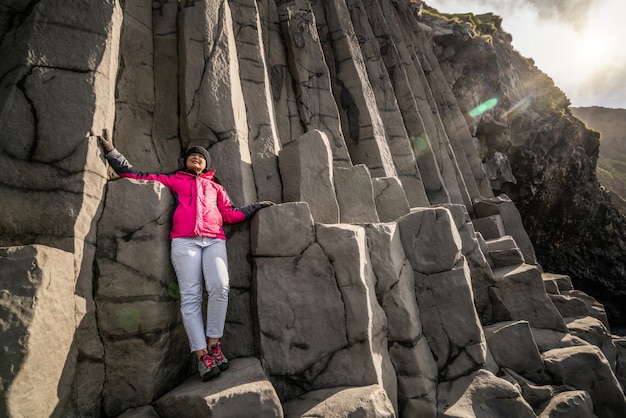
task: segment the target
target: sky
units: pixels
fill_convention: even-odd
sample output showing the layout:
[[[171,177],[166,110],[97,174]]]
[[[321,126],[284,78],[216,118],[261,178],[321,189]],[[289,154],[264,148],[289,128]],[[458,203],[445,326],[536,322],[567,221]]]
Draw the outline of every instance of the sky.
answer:
[[[572,107],[598,106],[626,109],[626,18],[626,0],[425,0],[426,4],[443,13],[470,13],[478,14],[490,12],[502,17],[502,29],[512,35],[512,45],[522,56],[533,59],[537,67],[552,78],[555,83],[568,97]]]

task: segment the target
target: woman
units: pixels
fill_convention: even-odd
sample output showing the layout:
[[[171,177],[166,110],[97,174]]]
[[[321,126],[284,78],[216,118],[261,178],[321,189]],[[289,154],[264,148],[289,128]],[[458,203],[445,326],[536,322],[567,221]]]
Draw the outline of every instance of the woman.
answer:
[[[171,174],[145,173],[137,171],[115,147],[105,128],[103,134],[96,136],[106,151],[105,157],[116,172],[123,178],[158,181],[170,189],[178,201],[173,217],[170,235],[171,243],[171,259],[177,278],[180,290],[182,321],[188,337],[191,350],[198,358],[198,371],[203,381],[209,380],[228,368],[228,361],[222,352],[221,338],[223,333],[229,294],[229,282],[225,236],[222,223],[237,223],[249,218],[259,209],[274,204],[270,202],[261,202],[235,209],[224,188],[214,180],[214,170],[209,171],[210,156],[207,150],[200,146],[192,146],[185,152],[184,169]],[[202,289],[203,277],[208,296],[206,328],[202,316]]]

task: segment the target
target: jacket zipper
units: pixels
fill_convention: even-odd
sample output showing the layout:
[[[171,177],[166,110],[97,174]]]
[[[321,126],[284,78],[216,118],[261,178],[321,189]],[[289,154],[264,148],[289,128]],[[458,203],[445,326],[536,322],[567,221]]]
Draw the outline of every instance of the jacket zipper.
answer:
[[[196,196],[195,194],[196,200],[196,210],[195,229],[196,235],[199,236],[201,235],[203,225],[202,218],[201,195],[200,197],[201,187],[201,183],[200,179],[197,175],[195,178]]]

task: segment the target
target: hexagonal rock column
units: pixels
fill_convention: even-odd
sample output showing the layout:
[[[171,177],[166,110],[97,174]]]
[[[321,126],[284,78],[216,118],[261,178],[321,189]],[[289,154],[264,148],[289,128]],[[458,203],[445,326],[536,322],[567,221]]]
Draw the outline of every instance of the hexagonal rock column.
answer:
[[[593,403],[594,414],[600,417],[615,418],[626,416],[626,399],[617,379],[613,373],[608,362],[598,347],[592,345],[568,347],[553,349],[542,354],[547,369],[554,377],[556,382],[569,385],[573,388],[589,392]]]
[[[73,342],[78,319],[75,311],[76,303],[74,292],[74,270],[67,266],[73,266],[74,254],[54,248],[38,245],[33,246],[5,247],[0,250],[0,350],[3,354],[0,363],[0,416],[51,416],[58,406],[63,406],[72,395],[71,386],[64,379],[64,375],[74,377],[77,353]],[[103,376],[94,376],[94,384],[98,387],[98,381],[102,382]]]
[[[487,198],[477,201],[474,205],[474,209],[477,218],[481,218],[500,215],[503,223],[506,234],[512,236],[524,255],[525,262],[529,264],[536,264],[537,260],[533,245],[523,225],[520,213],[508,196],[504,195],[500,195],[497,197]]]
[[[238,206],[248,204],[257,200],[256,190],[251,161],[246,110],[240,77],[240,72],[230,7],[228,1],[201,0],[186,3],[179,14],[180,68],[180,128],[183,145],[196,144],[201,145],[208,149],[212,157],[211,166],[217,170],[217,175],[222,181],[233,201]]]
[[[372,385],[361,387],[348,387],[316,390],[284,403],[285,418],[316,417],[345,417],[392,418],[396,417],[393,407],[385,391],[378,385]]]
[[[336,102],[333,96],[329,70],[324,56],[316,26],[316,19],[309,2],[301,0],[297,0],[286,4],[281,4],[278,11],[283,29],[285,42],[288,50],[289,64],[296,87],[296,96],[301,122],[305,127],[305,131],[318,130],[324,132],[329,138],[333,163],[336,167],[348,167],[352,165],[350,156],[344,138]]]
[[[537,418],[531,406],[525,400],[517,387],[505,380],[497,377],[490,372],[483,369],[450,382],[440,383],[437,394],[439,413],[438,417],[465,417],[500,418],[506,415],[519,418]]]
[[[390,222],[366,225],[367,239],[373,271],[376,277],[376,294],[387,318],[387,332],[389,344],[389,356],[396,370],[401,371],[397,374],[398,396],[398,416],[430,418],[436,416],[436,391],[438,375],[437,365],[423,333],[422,322],[416,300],[414,273],[403,249],[399,230],[396,223]]]
[[[232,417],[254,416],[260,418],[283,418],[283,412],[281,403],[272,385],[267,379],[259,360],[254,357],[247,357],[229,360],[230,368],[209,382],[202,382],[196,374],[156,401],[154,405],[159,417],[163,418]]]
[[[375,297],[374,279],[366,243],[366,236],[363,227],[344,225],[316,225],[317,235],[313,235],[313,221],[305,203],[292,203],[273,206],[259,211],[252,224],[253,252],[255,266],[254,289],[256,313],[258,320],[258,345],[271,379],[282,399],[290,399],[310,391],[327,387],[381,385],[394,405],[396,401],[396,376],[387,351],[386,318]]]
[[[493,324],[484,328],[487,343],[495,361],[501,366],[512,369],[526,378],[540,383],[543,376],[544,365],[538,349],[533,339],[530,327],[527,321],[511,321]]]
[[[501,309],[499,313],[494,312],[494,321],[519,320],[527,320],[532,327],[564,331],[568,331],[565,322],[546,293],[540,270],[537,266],[526,264],[516,266],[499,268],[494,270],[495,285],[492,294],[501,301]]]
[[[317,23],[317,28],[327,65],[330,69],[333,94],[338,108],[342,130],[353,164],[365,164],[375,177],[388,176],[397,176],[396,170],[386,137],[386,130],[379,112],[375,95],[368,76],[358,38],[353,25],[358,22],[352,20],[346,3],[342,1],[332,1],[327,3],[315,2],[310,3]],[[407,146],[406,151],[410,151]]]
[[[255,0],[237,0],[229,2],[232,11],[233,25],[233,31],[237,34],[236,41],[238,61],[248,64],[239,66],[243,97],[247,109],[254,109],[254,112],[247,112],[248,138],[255,183],[259,200],[270,200],[276,202],[282,202],[282,188],[278,168],[277,157],[280,147],[270,86],[269,73],[264,53],[270,46],[265,46],[263,40],[260,11]]]
[[[368,169],[364,164],[360,164],[353,167],[347,168],[336,168],[334,171],[334,182],[338,204],[339,203],[341,223],[377,223],[379,220],[374,199],[372,180]]]
[[[123,179],[109,183],[103,215],[99,223],[96,261],[98,268],[97,286],[94,295],[98,311],[98,325],[100,336],[105,347],[104,360],[107,377],[102,394],[104,409],[108,415],[116,415],[131,407],[141,406],[150,403],[167,389],[171,380],[179,379],[189,368],[189,345],[180,319],[177,282],[170,260],[169,234],[171,213],[174,203],[173,197],[167,188],[158,183]]]
[[[410,212],[410,206],[403,185],[397,177],[384,177],[382,178],[372,178],[372,184],[374,191],[374,198],[377,212],[381,222],[390,222]]]
[[[283,198],[285,202],[307,202],[315,222],[324,223],[338,223],[340,215],[333,179],[333,165],[328,136],[321,131],[314,130],[305,134],[293,142],[285,146],[279,154],[279,163],[280,171],[283,182]]]
[[[423,330],[437,363],[440,377],[446,380],[461,376],[481,367],[486,363],[486,346],[483,333],[473,300],[469,269],[461,252],[461,240],[449,210],[445,208],[426,208],[417,210],[397,220],[404,249],[414,271],[416,284],[416,296],[423,325]]]

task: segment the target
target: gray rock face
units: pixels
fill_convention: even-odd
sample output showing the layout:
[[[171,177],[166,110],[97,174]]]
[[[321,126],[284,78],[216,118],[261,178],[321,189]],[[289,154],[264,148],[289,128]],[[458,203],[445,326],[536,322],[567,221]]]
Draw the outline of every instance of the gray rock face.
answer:
[[[249,145],[254,176],[254,181],[259,199],[277,202],[282,202],[282,190],[277,160],[280,144],[270,89],[269,73],[264,53],[265,49],[260,16],[260,11],[255,1],[249,0],[239,1],[233,1],[229,3],[233,22],[233,31],[236,41],[237,61],[249,64],[239,66],[242,93],[245,101],[249,103],[255,103],[256,112],[246,112]]]
[[[361,0],[291,1],[259,0],[138,0],[89,2],[10,2],[0,7],[0,296],[0,416],[127,417],[211,416],[306,417],[449,417],[556,416],[565,409],[572,416],[620,417],[626,415],[623,384],[626,380],[626,344],[610,331],[611,312],[577,287],[569,275],[545,272],[514,201],[505,195],[494,196],[483,163],[490,167],[489,144],[505,144],[507,132],[494,110],[481,123],[466,116],[481,92],[461,80],[455,56],[466,42],[477,59],[484,57],[469,29],[420,12],[418,2]],[[231,289],[223,345],[231,367],[210,383],[198,380],[180,318],[178,288],[169,257],[169,231],[176,198],[161,184],[119,179],[108,168],[95,137],[105,127],[114,133],[115,145],[141,171],[171,172],[179,167],[183,150],[191,143],[208,148],[216,174],[237,207],[267,199],[276,202],[242,223],[225,226]],[[517,90],[535,81],[525,69],[517,78],[503,77],[497,88]],[[529,127],[541,116],[535,106],[528,113],[507,115],[509,123]],[[542,92],[532,88],[536,104],[560,98],[552,85]],[[497,44],[504,55],[512,52],[509,42]],[[497,68],[484,67],[488,78],[501,73]],[[577,124],[566,130],[586,135]],[[554,106],[568,113],[558,99]]]
[[[536,417],[535,413],[530,406],[522,397],[520,392],[510,383],[503,379],[497,377],[488,371],[482,370],[448,383],[439,384],[438,392],[439,416],[448,417],[468,416],[473,417],[500,417],[509,415],[519,417]]]
[[[313,130],[318,130],[324,133],[329,139],[332,159],[337,166],[347,167],[351,165],[351,160],[341,127],[338,105],[332,94],[331,75],[316,26],[316,16],[309,2],[302,0],[287,3],[283,3],[279,10],[279,14],[284,33],[283,38],[288,50],[289,58],[289,65],[296,89],[296,97],[301,122],[306,132]]]
[[[168,190],[161,184],[122,179],[109,184],[104,204],[112,208],[103,214],[99,222],[96,261],[99,271],[98,281],[94,294],[98,318],[98,328],[104,349],[104,360],[107,377],[103,389],[104,407],[108,415],[117,415],[127,408],[147,405],[167,388],[167,381],[185,374],[189,355],[184,345],[174,343],[179,338],[186,339],[180,319],[176,279],[169,260],[169,221],[174,202]],[[146,364],[146,357],[151,358],[150,362]]]
[[[544,353],[544,359],[547,369],[562,383],[589,392],[594,406],[594,413],[599,416],[614,417],[621,416],[626,409],[626,404],[623,391],[616,380],[606,359],[598,347],[588,345],[577,348],[571,347],[551,350]]]
[[[410,211],[410,207],[408,201],[405,191],[399,179],[395,178],[372,178],[372,184],[374,191],[374,197],[377,213],[381,222],[390,222],[406,214]]]
[[[453,94],[474,128],[483,162],[488,166],[499,167],[491,181],[495,194],[506,193],[515,204],[521,216],[540,263],[546,271],[563,273],[572,277],[577,288],[591,295],[604,304],[614,326],[623,327],[626,323],[623,307],[626,303],[626,224],[607,191],[598,186],[597,163],[599,154],[608,151],[609,147],[601,146],[600,133],[588,129],[570,108],[570,100],[533,62],[505,46],[511,42],[511,35],[502,30],[500,17],[487,14],[470,23],[469,19],[455,27],[424,13],[423,22],[434,28],[434,50],[441,63],[447,84],[451,86]],[[480,115],[470,117],[471,110],[490,100],[497,99],[498,105]],[[589,123],[606,137],[611,135],[598,126]],[[624,109],[610,109],[622,113]],[[623,119],[617,113],[615,119]]]
[[[348,417],[357,416],[367,418],[395,417],[396,415],[386,392],[376,385],[353,388],[344,388],[322,389],[310,392],[304,397],[295,398],[285,404],[285,417],[314,417],[318,416],[329,417]]]
[[[159,417],[179,417],[244,416],[252,413],[259,417],[283,417],[283,411],[279,400],[271,384],[267,379],[259,360],[255,358],[239,358],[231,361],[228,374],[221,375],[208,385],[193,376],[155,402],[154,407]]]
[[[303,201],[308,203],[315,221],[323,223],[337,223],[340,219],[339,206],[335,192],[332,155],[331,148],[328,137],[322,131],[312,130],[288,145],[279,153],[279,163],[283,184],[283,197],[286,202],[296,202]]]
[[[532,381],[536,381],[541,382],[543,378],[541,374],[545,367],[536,343],[534,341],[528,322],[524,321],[506,322],[498,323],[485,327],[486,340],[492,355],[497,364],[512,370],[526,377]]]
[[[369,171],[365,165],[358,165],[351,168],[336,168],[334,178],[335,190],[340,212],[340,219],[341,223],[378,223],[379,219],[374,198],[374,194],[371,176]]]
[[[39,392],[39,388],[70,383],[63,376],[69,366],[72,374],[76,372],[76,362],[77,352],[74,343],[74,335],[77,324],[75,309],[73,272],[65,267],[73,261],[73,254],[61,250],[40,245],[3,248],[0,254],[0,267],[3,273],[0,279],[1,289],[0,308],[3,314],[0,329],[2,336],[1,350],[4,358],[0,372],[3,412],[6,416],[49,416],[54,413],[57,400],[69,402],[71,395],[70,386],[64,386],[58,394],[51,391]],[[101,348],[98,356],[103,354]]]
[[[558,394],[551,399],[548,404],[538,416],[541,418],[551,418],[564,417],[579,418],[593,417],[593,403],[588,393],[584,391],[571,391]]]

